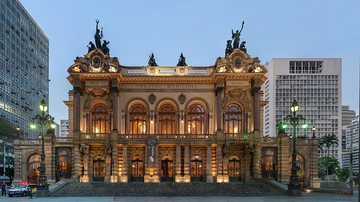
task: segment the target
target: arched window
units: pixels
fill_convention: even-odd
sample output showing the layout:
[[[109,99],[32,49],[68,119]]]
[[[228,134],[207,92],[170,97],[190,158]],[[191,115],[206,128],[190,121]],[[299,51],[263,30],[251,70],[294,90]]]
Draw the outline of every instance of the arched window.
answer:
[[[129,120],[130,130],[130,134],[146,134],[147,124],[147,120],[146,109],[143,105],[137,104],[136,104],[132,106],[129,111],[129,115],[130,121]]]
[[[160,134],[174,134],[176,133],[176,129],[175,125],[176,121],[176,116],[175,109],[172,105],[168,104],[165,104],[161,106],[159,110],[159,125],[158,130]]]
[[[108,133],[109,131],[109,115],[104,105],[97,105],[93,108],[92,113],[92,129],[93,133]]]
[[[243,132],[242,125],[242,111],[240,107],[238,105],[234,104],[229,104],[231,105],[228,105],[226,113],[224,115],[224,127],[225,133],[234,134],[239,134]]]
[[[204,134],[206,133],[205,128],[205,112],[204,108],[201,105],[197,104],[193,104],[195,105],[191,105],[188,110],[187,121],[187,133],[190,134]]]
[[[29,182],[33,183],[37,183],[37,180],[40,175],[39,167],[40,167],[41,158],[39,154],[35,154],[31,156],[30,156],[28,160],[28,164],[27,177]]]

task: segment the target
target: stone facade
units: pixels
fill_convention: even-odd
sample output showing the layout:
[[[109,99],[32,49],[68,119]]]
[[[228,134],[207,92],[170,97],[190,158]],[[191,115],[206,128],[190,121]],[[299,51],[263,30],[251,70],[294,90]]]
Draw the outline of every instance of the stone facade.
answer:
[[[83,57],[77,57],[74,64],[69,67],[69,81],[73,87],[69,92],[69,100],[65,102],[69,110],[69,136],[65,138],[59,137],[49,137],[45,140],[47,175],[50,183],[63,178],[69,178],[69,171],[71,179],[82,182],[100,181],[125,183],[130,181],[157,182],[171,181],[178,182],[212,182],[225,183],[233,181],[243,181],[253,178],[273,178],[286,183],[289,179],[289,164],[291,144],[288,135],[270,139],[263,137],[262,122],[263,107],[267,104],[263,100],[260,88],[266,79],[265,75],[267,71],[257,58],[252,57],[240,49],[236,49],[224,58],[218,58],[213,66],[200,67],[186,66],[171,67],[167,66],[128,67],[120,65],[118,58],[104,54],[99,48],[91,51]],[[32,165],[37,165],[29,161],[31,155],[39,154],[40,143],[36,141],[20,141],[15,142],[16,169],[15,176],[16,180],[29,180]],[[307,140],[303,144],[298,142],[300,160],[305,184],[310,182],[310,177],[317,178],[317,157],[316,159],[317,140]],[[312,150],[314,155],[309,155]],[[66,157],[67,151],[71,151]],[[66,156],[56,156],[62,154]]]

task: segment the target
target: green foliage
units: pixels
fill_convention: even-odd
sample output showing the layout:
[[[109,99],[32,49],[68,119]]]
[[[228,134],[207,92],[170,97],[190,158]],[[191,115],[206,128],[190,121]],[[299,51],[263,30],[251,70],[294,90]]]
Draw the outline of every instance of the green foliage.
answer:
[[[340,181],[341,181],[345,182],[349,177],[350,172],[349,168],[340,168],[336,170],[336,174],[339,180]]]
[[[328,134],[320,138],[320,145],[321,147],[325,146],[326,147],[328,151],[328,156],[329,154],[329,150],[331,146],[336,146],[334,145],[338,146],[338,139],[336,135],[334,134]]]
[[[17,134],[17,132],[14,126],[8,121],[2,118],[0,118],[0,138],[4,140],[9,140],[11,141],[16,138]]]
[[[327,157],[322,157],[319,159],[318,166],[318,173],[319,177],[323,179],[326,175],[331,175],[335,173],[337,169],[340,169],[339,163],[337,159],[333,157],[331,157],[325,156]]]

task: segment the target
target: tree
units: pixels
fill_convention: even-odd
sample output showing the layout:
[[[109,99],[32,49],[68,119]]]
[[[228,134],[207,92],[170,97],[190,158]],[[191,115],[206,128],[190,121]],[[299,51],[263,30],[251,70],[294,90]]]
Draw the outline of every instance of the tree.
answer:
[[[337,159],[333,157],[331,157],[325,156],[327,157],[322,157],[319,159],[318,166],[318,176],[323,179],[326,175],[330,175],[335,174],[336,170],[340,169],[339,163]]]
[[[336,170],[336,175],[337,175],[339,180],[344,182],[349,178],[350,170],[349,168],[340,168]]]
[[[334,145],[338,146],[338,139],[336,135],[334,134],[328,134],[320,138],[320,145],[321,147],[325,146],[326,147],[328,152],[327,151],[327,156],[329,156],[329,151],[331,146],[336,146]]]

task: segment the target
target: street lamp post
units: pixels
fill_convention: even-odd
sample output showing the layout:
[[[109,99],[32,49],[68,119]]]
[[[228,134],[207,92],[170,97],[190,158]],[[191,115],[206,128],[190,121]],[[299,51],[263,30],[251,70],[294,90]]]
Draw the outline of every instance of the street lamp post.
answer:
[[[40,107],[41,113],[41,114],[36,115],[33,119],[31,126],[32,130],[36,128],[35,122],[36,123],[41,126],[41,160],[39,168],[40,172],[40,175],[38,181],[38,189],[41,190],[48,190],[47,178],[45,172],[46,172],[45,161],[45,157],[44,138],[45,128],[48,126],[52,127],[50,128],[55,128],[54,119],[54,118],[47,113],[48,108],[46,104],[45,100],[42,100],[39,107]]]
[[[288,185],[289,191],[293,192],[290,194],[295,195],[301,195],[300,185],[299,180],[299,178],[297,174],[298,169],[296,163],[296,158],[297,154],[296,149],[296,129],[299,124],[299,120],[300,121],[305,119],[300,115],[296,115],[296,113],[299,107],[296,100],[294,100],[290,108],[292,113],[292,114],[287,117],[287,118],[292,126],[293,131],[292,132],[292,140],[293,144],[292,149],[292,155],[291,172],[290,181]]]

